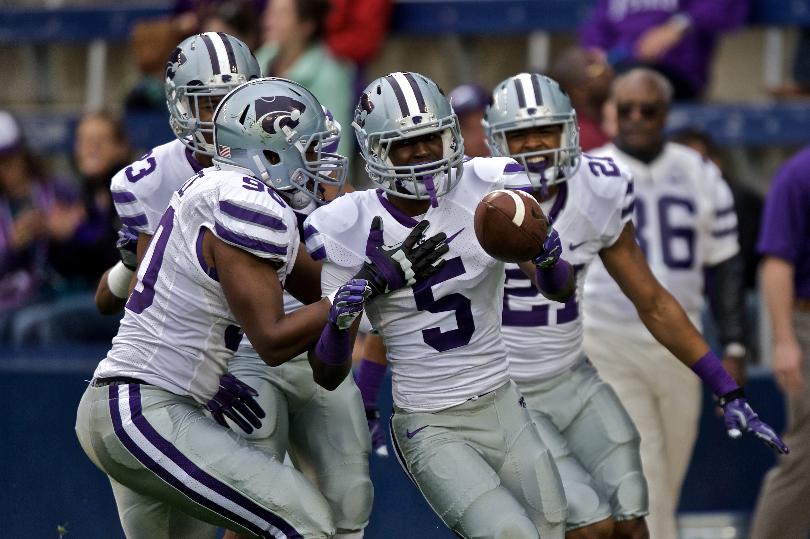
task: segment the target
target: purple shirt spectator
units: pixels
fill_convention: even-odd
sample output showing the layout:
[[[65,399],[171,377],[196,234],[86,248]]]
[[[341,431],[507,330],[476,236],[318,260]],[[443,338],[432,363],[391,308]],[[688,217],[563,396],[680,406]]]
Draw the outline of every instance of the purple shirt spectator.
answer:
[[[795,297],[810,300],[810,172],[810,146],[807,146],[780,168],[768,192],[758,245],[758,250],[762,255],[780,258],[790,262],[794,267]]]
[[[748,2],[744,0],[598,0],[590,18],[581,31],[581,44],[586,47],[603,49],[610,63],[617,66],[645,64],[657,68],[672,79],[677,91],[680,81],[693,96],[699,96],[707,85],[710,62],[718,34],[734,29],[743,24],[748,13]],[[664,25],[672,21],[684,29],[682,37],[654,61],[639,59],[639,41],[648,30]]]

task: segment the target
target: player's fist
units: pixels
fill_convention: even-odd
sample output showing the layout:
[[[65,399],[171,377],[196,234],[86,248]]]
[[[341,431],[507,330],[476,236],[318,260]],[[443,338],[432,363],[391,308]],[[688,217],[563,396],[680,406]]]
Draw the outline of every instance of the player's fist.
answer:
[[[122,226],[118,231],[118,239],[116,244],[122,263],[129,269],[133,271],[137,269],[138,262],[137,257],[138,232],[133,228],[126,226]]]
[[[562,253],[562,245],[559,235],[555,229],[549,226],[549,232],[544,241],[540,253],[535,256],[533,260],[534,264],[539,268],[544,269],[548,269],[554,267],[559,260]]]
[[[789,448],[769,425],[760,420],[758,416],[749,405],[739,389],[734,392],[740,395],[734,395],[727,399],[731,395],[720,396],[720,403],[723,409],[725,426],[730,437],[739,438],[743,432],[751,432],[779,454],[789,454]]]

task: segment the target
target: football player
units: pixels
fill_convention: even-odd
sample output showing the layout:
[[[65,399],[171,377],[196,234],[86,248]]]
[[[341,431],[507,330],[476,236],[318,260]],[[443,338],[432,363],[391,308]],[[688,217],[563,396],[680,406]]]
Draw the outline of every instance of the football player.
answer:
[[[166,208],[173,193],[189,178],[204,168],[211,166],[214,153],[212,117],[217,104],[229,92],[241,84],[261,77],[260,67],[246,44],[230,35],[220,32],[207,32],[184,39],[170,55],[166,68],[164,85],[170,125],[176,136],[172,141],[156,147],[116,174],[111,183],[112,198],[124,228],[120,231],[118,244],[123,260],[111,268],[101,277],[96,294],[96,306],[102,313],[117,313],[123,308],[135,279],[135,272]]]
[[[675,517],[682,484],[698,432],[702,387],[687,367],[692,367],[720,398],[731,430],[738,429],[732,418],[743,418],[750,423],[752,414],[744,404],[740,388],[727,375],[705,343],[695,337],[704,298],[704,270],[711,269],[714,278],[711,293],[719,334],[727,341],[723,361],[729,364],[735,355],[741,360],[746,351],[740,343],[744,330],[741,323],[744,310],[742,270],[737,239],[737,223],[731,192],[715,165],[687,147],[665,141],[665,126],[673,89],[665,78],[650,69],[635,69],[615,79],[611,92],[617,113],[618,133],[613,143],[594,151],[595,156],[621,161],[633,175],[635,187],[634,232],[637,243],[632,245],[636,258],[648,260],[643,269],[669,290],[669,294],[636,295],[644,281],[636,277],[617,278],[617,263],[603,254],[595,264],[585,283],[585,349],[604,379],[614,388],[640,432],[642,465],[649,484],[650,508],[648,523],[653,538],[675,539],[678,535]],[[675,323],[670,306],[673,296],[683,306]],[[784,451],[784,444],[756,427],[753,431],[773,441]],[[631,259],[628,255],[616,262],[628,265]],[[727,337],[738,335],[737,344]]]
[[[111,350],[100,363],[79,405],[75,430],[88,457],[110,477],[125,532],[128,537],[193,537],[199,520],[258,537],[332,537],[335,532],[331,511],[323,496],[300,472],[279,462],[221,424],[227,416],[237,424],[257,426],[263,412],[253,398],[256,392],[224,371],[244,332],[265,362],[276,366],[307,350],[315,381],[330,390],[338,386],[350,369],[351,347],[366,299],[410,285],[441,267],[437,260],[446,249],[441,235],[424,240],[425,220],[399,246],[387,247],[377,240],[379,223],[375,222],[368,237],[369,262],[326,298],[285,316],[281,291],[284,286],[305,301],[313,295],[312,278],[320,270],[299,248],[296,217],[279,191],[318,198],[320,183],[335,182],[332,177],[346,162],[322,151],[323,143],[334,137],[319,101],[300,85],[281,79],[260,79],[242,85],[219,103],[213,119],[216,166],[199,172],[174,193],[149,245]],[[203,413],[207,406],[214,419]]]
[[[575,113],[568,98],[556,82],[543,75],[524,73],[509,78],[497,85],[484,119],[487,141],[494,155],[512,156],[527,170],[525,189],[534,193],[562,241],[564,256],[575,266],[578,293],[562,306],[539,296],[517,267],[507,267],[503,312],[503,335],[509,351],[510,376],[517,382],[540,434],[553,453],[563,481],[569,505],[568,537],[647,537],[644,515],[648,512],[648,494],[639,456],[639,433],[611,387],[604,383],[583,352],[582,288],[587,267],[598,256],[652,334],[684,364],[691,367],[719,396],[730,435],[750,431],[781,452],[788,450],[771,428],[758,419],[746,402],[742,391],[726,372],[676,300],[655,279],[636,240],[633,222],[634,185],[628,172],[608,156],[581,155]]]
[[[375,80],[364,91],[356,109],[353,123],[368,172],[379,189],[347,194],[315,210],[305,222],[306,246],[314,258],[323,260],[322,293],[330,293],[373,254],[362,231],[381,215],[383,225],[379,239],[384,245],[399,245],[423,217],[448,235],[446,264],[430,278],[368,302],[367,313],[373,326],[383,336],[393,371],[394,414],[391,423],[395,450],[405,470],[442,521],[462,537],[563,538],[566,505],[556,466],[532,425],[522,397],[509,379],[506,351],[500,335],[500,312],[504,264],[486,255],[474,235],[473,214],[478,203],[488,192],[503,187],[517,166],[511,159],[493,158],[464,159],[458,121],[446,97],[433,81],[419,74],[397,72]],[[534,261],[522,266],[547,295],[566,298],[573,292],[572,267],[559,257],[559,237],[551,232]]]

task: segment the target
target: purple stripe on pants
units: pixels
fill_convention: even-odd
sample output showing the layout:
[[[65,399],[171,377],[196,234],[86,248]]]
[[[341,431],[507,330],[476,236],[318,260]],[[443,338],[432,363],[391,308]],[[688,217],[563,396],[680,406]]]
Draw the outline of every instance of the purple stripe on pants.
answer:
[[[153,428],[142,414],[140,391],[140,386],[132,383],[129,387],[130,394],[129,403],[132,422],[146,439],[165,456],[197,481],[235,504],[267,521],[291,539],[302,539],[301,535],[289,524],[278,516],[256,504],[231,487],[203,471]],[[273,538],[269,532],[224,508],[193,489],[156,462],[131,438],[124,428],[118,408],[118,385],[111,385],[109,398],[111,414],[115,432],[123,444],[140,463],[163,480],[200,505],[218,514],[263,537]]]

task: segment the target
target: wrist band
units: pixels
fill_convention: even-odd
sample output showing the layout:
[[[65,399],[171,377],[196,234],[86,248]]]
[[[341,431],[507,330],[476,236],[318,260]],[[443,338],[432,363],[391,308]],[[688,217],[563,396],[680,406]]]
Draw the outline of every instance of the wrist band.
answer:
[[[125,299],[129,296],[130,283],[135,272],[124,265],[120,260],[116,265],[112,267],[107,276],[107,286],[110,291],[116,298]]]
[[[695,363],[690,367],[711,389],[715,395],[720,396],[726,395],[741,388],[725,370],[716,355],[710,350]]]

